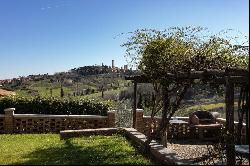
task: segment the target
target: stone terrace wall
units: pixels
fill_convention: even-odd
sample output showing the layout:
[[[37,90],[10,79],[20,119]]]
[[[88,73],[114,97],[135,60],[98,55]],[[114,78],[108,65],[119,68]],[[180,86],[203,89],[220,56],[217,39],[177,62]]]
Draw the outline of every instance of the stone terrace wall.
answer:
[[[188,123],[186,124],[170,124],[170,125],[167,131],[168,132],[167,137],[170,138],[188,138],[192,138],[193,134],[191,131],[189,124]],[[149,133],[151,121],[151,117],[149,116],[144,116],[143,114],[143,110],[141,109],[137,109],[136,112],[136,123],[135,128],[140,132],[141,132],[146,135]],[[155,117],[156,124],[156,128],[158,127],[161,121],[161,117]],[[189,118],[187,117],[175,117],[178,119],[188,122]]]
[[[56,115],[34,114],[15,114],[14,112],[15,108],[9,108],[4,110],[6,114],[0,116],[0,133],[54,133],[58,133],[62,130],[68,130],[89,129],[104,128],[111,127],[115,127],[115,111],[109,111],[107,116],[91,115]]]
[[[174,117],[177,119],[182,120],[188,122],[187,124],[170,124],[170,125],[167,131],[168,131],[167,137],[176,139],[177,138],[186,139],[190,138],[191,139],[198,136],[199,135],[199,131],[198,129],[190,128],[189,121],[189,117]],[[151,117],[149,116],[144,116],[143,114],[143,110],[141,109],[137,109],[136,112],[136,123],[135,128],[140,132],[141,132],[146,135],[148,134],[150,129]],[[242,134],[242,140],[243,142],[246,140],[244,140],[246,133],[246,125],[247,124],[243,123]],[[221,118],[217,118],[216,120],[217,122],[222,124],[225,126],[226,123],[226,119]],[[156,124],[156,128],[158,127],[161,121],[161,117],[155,117]],[[237,124],[239,123],[235,121],[234,123],[235,131],[236,133],[237,129]]]
[[[191,128],[190,127],[188,123],[186,124],[170,124],[168,129],[167,130],[168,134],[168,138],[177,138],[175,137],[182,138],[192,138]],[[143,125],[144,127],[142,131],[144,134],[149,132],[150,127],[151,117],[149,116],[143,116]],[[161,119],[160,117],[156,117],[156,122],[157,126],[155,127],[158,127],[161,121]],[[184,121],[188,122],[188,117],[177,117],[175,118],[180,119]]]

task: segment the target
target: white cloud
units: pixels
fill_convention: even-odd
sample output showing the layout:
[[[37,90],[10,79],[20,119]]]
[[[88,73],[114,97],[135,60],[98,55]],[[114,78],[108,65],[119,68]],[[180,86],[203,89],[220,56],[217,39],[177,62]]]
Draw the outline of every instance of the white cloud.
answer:
[[[47,10],[51,9],[60,8],[65,6],[69,6],[71,4],[66,4],[63,3],[59,4],[47,4],[47,5],[40,8],[40,10]]]

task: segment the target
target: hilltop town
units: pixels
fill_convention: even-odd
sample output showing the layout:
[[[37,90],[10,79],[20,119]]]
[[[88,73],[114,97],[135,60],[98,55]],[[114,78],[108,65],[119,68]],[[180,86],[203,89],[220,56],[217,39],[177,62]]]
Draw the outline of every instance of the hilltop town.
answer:
[[[42,74],[23,76],[16,78],[0,80],[0,83],[3,94],[2,96],[15,94],[23,96],[51,96],[59,97],[82,96],[91,94],[96,93],[102,93],[102,97],[104,96],[104,92],[108,90],[113,90],[122,89],[128,86],[128,81],[124,80],[125,75],[131,75],[137,72],[136,70],[128,69],[128,65],[124,65],[123,67],[119,67],[115,66],[115,62],[116,61],[112,60],[111,66],[105,65],[103,63],[100,65],[85,66],[71,69],[66,72],[58,72],[50,75],[48,74]]]
[[[42,74],[23,76],[19,76],[18,78],[6,79],[0,80],[0,85],[3,87],[10,87],[11,84],[13,88],[14,87],[17,86],[23,83],[26,83],[30,81],[39,81],[47,79],[49,79],[52,81],[56,81],[60,82],[60,81],[68,79],[69,82],[73,80],[75,81],[85,76],[90,76],[97,75],[101,76],[102,75],[108,75],[114,77],[120,76],[121,77],[125,75],[129,75],[133,73],[134,72],[136,72],[131,69],[133,68],[128,69],[128,65],[124,65],[124,66],[119,68],[115,66],[115,62],[116,61],[112,60],[112,66],[104,65],[102,62],[102,65],[98,65],[86,66],[70,69],[69,71],[65,72],[57,72],[51,75],[47,74]]]

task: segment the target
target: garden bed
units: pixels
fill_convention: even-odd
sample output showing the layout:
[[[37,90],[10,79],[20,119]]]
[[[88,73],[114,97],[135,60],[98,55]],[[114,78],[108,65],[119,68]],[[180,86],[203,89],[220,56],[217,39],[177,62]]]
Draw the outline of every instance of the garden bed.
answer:
[[[144,165],[154,164],[150,160],[146,158],[137,151],[123,136],[116,134],[109,136],[84,136],[80,138],[72,138],[64,140],[60,140],[59,134],[21,134],[11,135],[5,134],[0,136],[0,165],[28,165],[32,164],[39,165],[86,165],[103,165],[110,164],[108,165],[119,164]]]

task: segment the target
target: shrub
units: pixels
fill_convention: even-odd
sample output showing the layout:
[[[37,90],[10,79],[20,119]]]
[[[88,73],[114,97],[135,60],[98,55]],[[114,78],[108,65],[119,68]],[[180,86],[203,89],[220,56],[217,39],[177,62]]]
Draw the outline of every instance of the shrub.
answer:
[[[100,115],[104,116],[107,115],[107,111],[109,110],[110,106],[108,103],[102,102],[97,102],[93,100],[81,99],[64,99],[49,97],[51,98],[43,98],[37,97],[33,98],[15,97],[5,97],[0,99],[0,114],[4,114],[4,109],[13,107],[17,109],[16,110],[15,113],[22,114],[54,114],[58,115],[60,114],[73,115],[71,114],[78,115]]]

